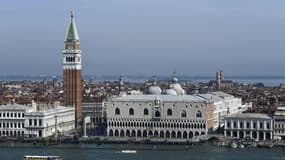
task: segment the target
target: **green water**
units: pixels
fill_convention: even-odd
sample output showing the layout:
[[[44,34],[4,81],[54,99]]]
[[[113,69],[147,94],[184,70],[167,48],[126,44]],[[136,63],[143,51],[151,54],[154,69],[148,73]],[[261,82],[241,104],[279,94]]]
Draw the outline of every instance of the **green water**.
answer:
[[[61,145],[45,147],[26,146],[26,147],[14,145],[7,147],[4,146],[0,147],[0,160],[21,160],[23,157],[23,155],[58,155],[64,158],[64,160],[176,160],[244,160],[271,160],[285,159],[285,148],[275,148],[271,149],[261,148],[254,148],[234,149],[222,147],[217,147],[210,144],[205,144],[193,146],[181,146],[141,145],[109,145],[111,144],[98,146],[95,144],[64,144],[66,145]],[[138,153],[131,154],[121,153],[121,149],[135,149]]]

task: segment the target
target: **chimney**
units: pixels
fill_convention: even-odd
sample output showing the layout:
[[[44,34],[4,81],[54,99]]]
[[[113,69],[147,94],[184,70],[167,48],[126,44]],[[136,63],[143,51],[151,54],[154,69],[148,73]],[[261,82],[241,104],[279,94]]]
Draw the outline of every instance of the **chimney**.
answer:
[[[36,112],[37,110],[37,105],[35,101],[33,99],[32,102],[32,107]]]

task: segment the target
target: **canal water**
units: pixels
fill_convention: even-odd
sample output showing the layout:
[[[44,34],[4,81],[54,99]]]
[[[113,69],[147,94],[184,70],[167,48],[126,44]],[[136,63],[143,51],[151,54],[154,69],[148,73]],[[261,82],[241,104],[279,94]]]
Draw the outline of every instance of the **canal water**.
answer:
[[[223,147],[218,147],[208,143],[204,144],[192,146],[178,146],[172,145],[168,146],[156,145],[127,145],[113,144],[115,145],[106,144],[98,146],[95,144],[68,144],[53,146],[44,147],[30,146],[20,146],[12,145],[8,147],[6,146],[0,146],[0,160],[21,160],[24,155],[57,155],[61,156],[65,160],[280,160],[285,159],[285,148],[274,148],[270,149],[264,148],[252,148],[234,149]],[[124,153],[120,152],[124,149],[133,149],[137,151],[136,153]]]

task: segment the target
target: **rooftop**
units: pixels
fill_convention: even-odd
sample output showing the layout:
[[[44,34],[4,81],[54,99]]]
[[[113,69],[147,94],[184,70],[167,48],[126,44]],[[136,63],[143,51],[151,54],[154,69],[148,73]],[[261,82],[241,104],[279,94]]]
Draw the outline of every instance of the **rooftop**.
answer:
[[[222,98],[216,95],[210,94],[201,94],[197,95],[199,96],[206,99],[210,101],[217,102],[223,101],[222,100]]]
[[[224,92],[218,91],[216,92],[211,92],[211,94],[218,96],[222,98],[226,98],[233,97],[233,96]]]
[[[164,102],[206,102],[207,100],[201,97],[192,95],[123,95],[125,96],[120,96],[112,97],[108,100],[111,101],[120,101],[124,102],[133,101],[141,101],[139,102],[148,101],[153,101],[157,99],[158,99]]]
[[[238,114],[233,114],[226,117],[235,118],[249,118],[264,119],[271,119],[271,117],[266,114],[256,113],[236,113]]]
[[[32,110],[32,107],[27,106],[25,105],[21,105],[14,103],[10,104],[4,105],[0,105],[0,110]]]

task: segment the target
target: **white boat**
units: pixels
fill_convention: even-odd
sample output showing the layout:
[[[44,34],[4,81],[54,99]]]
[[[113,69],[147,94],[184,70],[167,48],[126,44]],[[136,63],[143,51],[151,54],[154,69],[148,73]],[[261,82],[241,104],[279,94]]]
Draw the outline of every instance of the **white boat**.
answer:
[[[136,153],[136,150],[122,150],[121,153]]]
[[[233,142],[230,144],[231,148],[235,148],[234,149],[238,147],[238,145],[234,142]]]
[[[30,155],[25,155],[24,158],[24,160],[63,160],[61,157],[57,156],[44,156]]]

